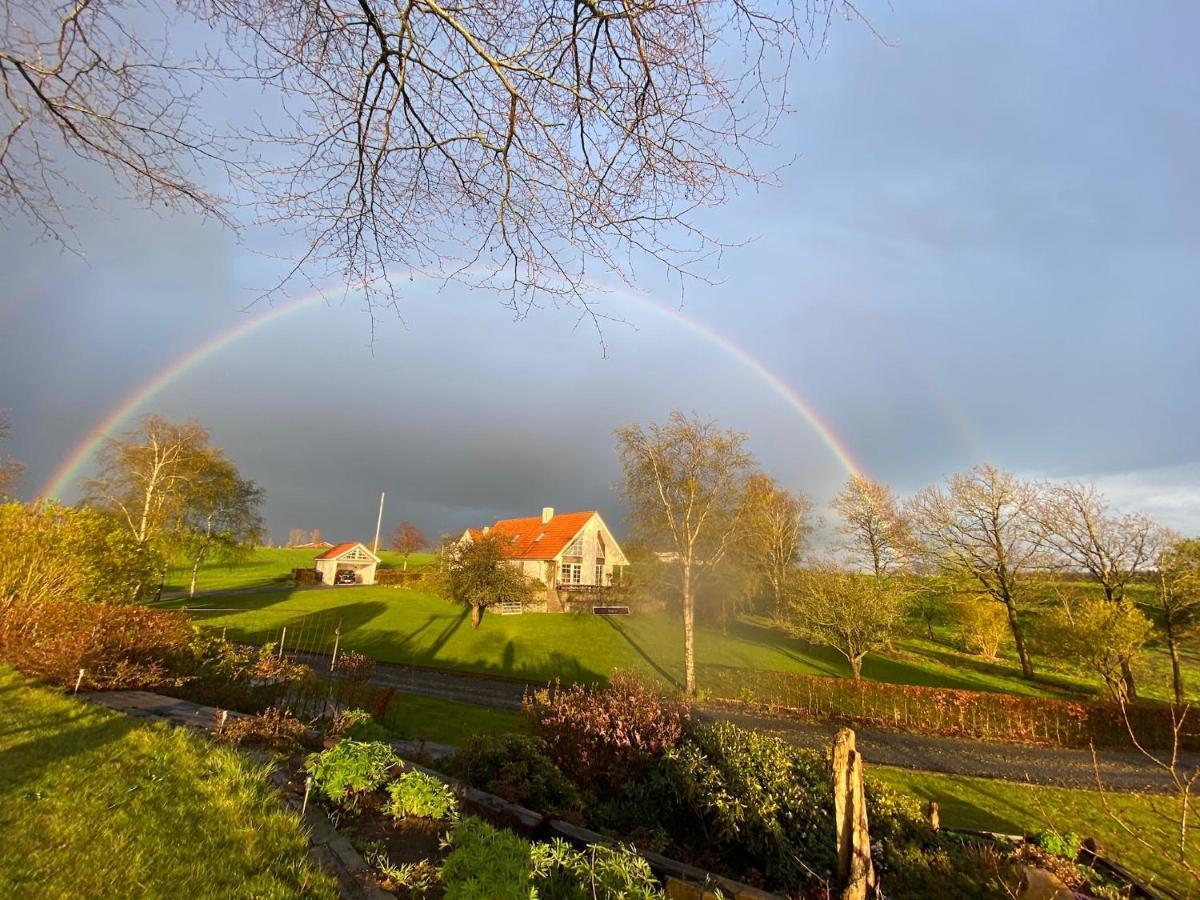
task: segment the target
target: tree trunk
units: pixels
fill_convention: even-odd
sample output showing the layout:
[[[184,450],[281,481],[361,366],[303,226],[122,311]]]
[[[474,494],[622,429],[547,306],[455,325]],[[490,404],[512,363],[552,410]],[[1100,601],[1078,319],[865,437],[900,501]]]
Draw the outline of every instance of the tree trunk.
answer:
[[[852,672],[853,680],[858,681],[861,679],[861,675],[862,657],[850,655],[848,658]]]
[[[685,691],[688,696],[694,697],[696,693],[695,664],[694,657],[694,600],[691,573],[691,563],[688,559],[683,566],[682,581],[683,603],[684,639]]]
[[[1132,702],[1136,702],[1138,698],[1136,689],[1135,680],[1129,661],[1127,660],[1122,662],[1121,667],[1122,676],[1124,683],[1125,694],[1128,700]]]
[[[484,606],[476,604],[471,607],[472,612],[471,617],[471,624],[473,629],[477,629],[482,621]]]
[[[403,559],[403,571],[407,571],[408,556],[406,554]]]
[[[1016,610],[1010,602],[1005,602],[1011,632],[1013,636],[1016,649],[1021,663],[1022,675],[1025,679],[1032,680],[1035,675],[1025,642],[1023,632],[1017,618]]]
[[[1172,623],[1168,620],[1166,631],[1167,643],[1172,665],[1172,677],[1174,700],[1176,706],[1183,707],[1183,685],[1179,650],[1175,640],[1174,628]]]
[[[200,567],[203,556],[203,554],[198,554],[194,561],[192,569],[188,595],[189,599],[194,597],[199,567]]]

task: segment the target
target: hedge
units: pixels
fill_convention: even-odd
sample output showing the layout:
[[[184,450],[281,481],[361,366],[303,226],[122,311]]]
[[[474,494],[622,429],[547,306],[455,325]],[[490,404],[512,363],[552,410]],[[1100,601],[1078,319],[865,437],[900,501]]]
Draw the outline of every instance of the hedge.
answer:
[[[1112,703],[1072,701],[985,692],[935,688],[719,666],[705,669],[705,691],[715,699],[744,703],[819,718],[832,718],[899,728],[911,732],[1044,744],[1065,747],[1130,747],[1130,735],[1119,705]],[[1163,704],[1140,703],[1126,707],[1130,725],[1143,746],[1170,747],[1174,733],[1171,709]],[[1194,709],[1185,716],[1180,735],[1181,749],[1200,750],[1200,717]]]

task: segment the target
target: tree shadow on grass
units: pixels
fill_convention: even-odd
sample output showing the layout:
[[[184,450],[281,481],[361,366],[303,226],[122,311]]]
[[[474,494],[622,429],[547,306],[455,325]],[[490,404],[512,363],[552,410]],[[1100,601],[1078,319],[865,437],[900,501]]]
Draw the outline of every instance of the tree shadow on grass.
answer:
[[[679,682],[653,657],[635,641],[629,633],[624,629],[611,616],[602,616],[602,620],[628,643],[638,656],[644,661],[667,682],[677,688],[681,686]]]
[[[120,740],[138,726],[137,722],[124,716],[110,717],[96,710],[96,716],[89,715],[65,722],[59,716],[49,733],[0,749],[0,784],[36,786],[39,774],[65,760],[74,758]],[[43,723],[37,730],[43,730],[47,726]]]

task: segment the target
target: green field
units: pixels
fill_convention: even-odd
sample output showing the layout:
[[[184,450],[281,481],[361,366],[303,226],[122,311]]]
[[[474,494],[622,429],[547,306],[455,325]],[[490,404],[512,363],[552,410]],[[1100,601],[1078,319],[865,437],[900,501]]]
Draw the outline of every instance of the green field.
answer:
[[[198,571],[197,592],[239,590],[285,583],[290,572],[296,568],[312,568],[314,557],[322,551],[307,549],[278,548],[256,548],[246,559],[233,564],[219,560],[208,561]],[[191,576],[191,562],[176,560],[168,570],[164,591],[172,593],[188,590]],[[408,570],[419,571],[434,566],[437,558],[434,553],[414,553],[409,556]],[[382,550],[378,553],[385,567],[402,568],[403,557],[392,551]]]
[[[1200,896],[1200,884],[1178,862],[1180,856],[1179,831],[1170,824],[1172,797],[1134,794],[1109,794],[1102,798],[1098,792],[1011,783],[1002,781],[869,766],[867,771],[903,791],[940,804],[942,824],[947,827],[985,830],[1008,834],[1030,834],[1050,830],[1098,839],[1108,856],[1141,876],[1187,897]],[[1192,828],[1187,845],[1188,859],[1200,862],[1200,837]]]
[[[231,750],[213,746],[202,737],[160,724],[151,726],[32,684],[0,667],[0,897],[169,897],[184,893],[191,897],[335,897],[333,885],[308,858],[307,840],[297,816],[285,809],[265,780],[265,769]]]
[[[395,737],[408,740],[421,740],[464,747],[475,734],[525,733],[531,730],[527,718],[520,712],[488,708],[475,705],[404,693],[396,695],[389,709],[387,722]]]
[[[188,607],[203,628],[225,631],[229,638],[254,643],[277,641],[284,626],[290,627],[289,646],[329,652],[334,625],[342,623],[342,647],[362,652],[378,660],[547,681],[556,678],[593,682],[607,678],[615,668],[634,670],[678,682],[682,679],[682,641],[679,623],[667,613],[640,614],[619,620],[583,615],[533,614],[505,617],[488,613],[479,629],[472,631],[467,611],[440,598],[409,589],[377,586],[303,589],[208,597]],[[873,655],[864,662],[864,676],[876,680],[931,686],[1056,696],[1089,690],[1085,682],[1056,675],[1034,684],[1021,680],[1017,666],[1007,661],[989,662],[945,648],[919,656],[917,643],[897,642],[898,656]],[[849,665],[834,650],[800,641],[752,619],[743,619],[726,631],[702,627],[697,630],[697,658],[702,689],[705,667],[720,665],[849,677]]]

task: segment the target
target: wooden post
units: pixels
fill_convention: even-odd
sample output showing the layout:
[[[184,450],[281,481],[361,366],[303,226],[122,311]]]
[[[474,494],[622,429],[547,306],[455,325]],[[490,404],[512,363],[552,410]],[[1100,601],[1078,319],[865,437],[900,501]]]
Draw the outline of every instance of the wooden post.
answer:
[[[335,669],[337,660],[341,633],[341,620],[335,630],[335,641],[332,653],[330,667],[331,673]]]
[[[78,674],[73,693],[77,694],[81,685],[81,683],[85,673],[85,669],[80,667]]]
[[[282,626],[278,655],[278,659],[282,660],[284,652],[284,647],[286,639],[287,626]]]
[[[305,816],[309,800],[313,779],[311,775],[306,778],[304,795],[301,813],[302,818]]]
[[[940,830],[940,811],[939,804],[935,801],[930,801],[928,807],[928,815],[931,827],[936,831]]]
[[[835,734],[832,755],[832,771],[837,859],[837,871],[841,900],[865,900],[875,894],[875,875],[872,864],[861,756],[855,750],[855,733],[850,728],[842,728]]]

